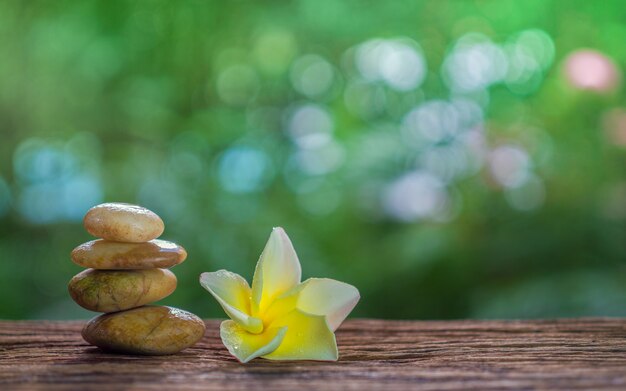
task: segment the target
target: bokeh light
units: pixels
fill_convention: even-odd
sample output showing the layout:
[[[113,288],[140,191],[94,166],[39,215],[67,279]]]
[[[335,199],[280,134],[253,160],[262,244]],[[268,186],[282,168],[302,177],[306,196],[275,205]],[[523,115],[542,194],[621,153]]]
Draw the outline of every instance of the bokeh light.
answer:
[[[220,156],[218,166],[219,180],[225,190],[235,193],[246,193],[258,191],[265,187],[272,174],[272,168],[270,159],[264,151],[254,147],[241,145],[243,146],[234,146],[228,149]]]
[[[617,87],[621,79],[621,75],[612,59],[611,59],[599,51],[587,49],[583,49],[575,51],[569,55],[565,61],[564,68],[568,80],[574,87],[585,90],[590,90],[602,92],[613,90]]]
[[[335,78],[335,71],[332,65],[319,55],[310,54],[298,58],[293,64],[291,69],[290,76],[294,89],[302,94],[313,98],[321,96],[330,90]]]
[[[270,74],[279,74],[285,72],[290,65],[292,60],[296,53],[297,49],[296,41],[292,33],[286,30],[269,30],[259,34],[254,44],[253,53],[259,67],[263,71]]]
[[[388,186],[383,199],[385,209],[390,216],[398,220],[408,222],[423,219],[432,219],[443,212],[447,201],[447,194],[443,182],[431,174],[419,171],[407,174],[397,179]]]
[[[391,40],[375,39],[363,43],[356,48],[356,65],[362,76],[369,81],[383,81],[393,89],[404,91],[417,88],[423,81],[426,75],[426,66],[421,49],[415,42],[407,38],[399,38]]]
[[[505,79],[506,86],[514,93],[523,94],[531,93],[537,90],[541,84],[544,76],[544,72],[552,65],[555,49],[553,41],[548,34],[541,30],[535,29],[531,29],[522,32],[513,37],[503,46],[508,59],[508,67]]]
[[[98,171],[98,160],[93,160],[96,156],[88,154],[89,150],[82,150],[82,157],[72,152],[73,147],[80,143],[82,135],[78,134],[75,139],[67,143],[57,142],[34,138],[28,139],[21,143],[16,150],[14,158],[15,175],[19,183],[18,208],[23,217],[34,223],[43,224],[62,221],[81,221],[84,214],[90,207],[102,201],[103,196]]]
[[[259,88],[259,79],[255,71],[251,66],[243,65],[234,65],[221,72],[217,80],[217,91],[220,98],[226,103],[233,105],[244,105],[253,99]]]
[[[0,42],[0,123],[3,129],[0,156],[0,292],[1,318],[90,317],[70,302],[64,285],[79,269],[66,259],[73,246],[90,239],[81,227],[81,217],[90,206],[105,201],[137,202],[155,210],[166,222],[164,238],[184,245],[190,259],[176,268],[180,288],[167,301],[205,317],[222,316],[196,284],[198,273],[223,268],[249,276],[271,226],[283,226],[289,233],[307,270],[355,284],[363,296],[354,316],[397,318],[431,318],[626,315],[624,271],[626,107],[621,82],[626,56],[622,39],[623,3],[608,0],[599,8],[587,1],[413,2],[377,2],[350,8],[344,2],[307,0],[291,3],[185,2],[176,6],[157,0],[149,8],[137,2],[0,2],[0,31],[9,32]]]
[[[508,68],[508,63],[504,51],[487,37],[478,33],[469,33],[458,40],[447,57],[443,66],[443,76],[451,90],[461,92],[473,92],[483,90],[493,84],[499,82],[504,79]]]
[[[489,160],[491,173],[494,179],[501,185],[508,188],[516,188],[526,183],[529,177],[531,165],[531,160],[527,153],[522,147],[515,145],[503,145],[497,147],[491,151]]]
[[[333,120],[328,112],[324,107],[313,104],[305,104],[295,109],[291,114],[288,123],[288,131],[295,144],[299,147],[305,149],[311,149],[323,146],[331,141],[334,125]]]

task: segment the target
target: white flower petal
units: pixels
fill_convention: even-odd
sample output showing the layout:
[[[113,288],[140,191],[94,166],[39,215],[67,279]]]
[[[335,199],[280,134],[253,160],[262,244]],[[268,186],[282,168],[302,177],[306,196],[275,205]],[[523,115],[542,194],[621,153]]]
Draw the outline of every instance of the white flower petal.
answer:
[[[246,280],[237,274],[224,270],[220,270],[215,272],[205,272],[200,275],[200,284],[213,295],[229,317],[235,321],[241,326],[250,332],[254,333],[258,333],[262,331],[263,325],[261,320],[250,315],[251,307],[250,302],[251,290]]]
[[[288,291],[296,286],[300,283],[301,275],[301,267],[297,255],[289,238],[283,229],[279,227],[274,228],[259,260],[256,267],[252,285],[252,313],[256,316],[263,313],[276,297]]]
[[[324,315],[331,330],[335,331],[345,319],[359,301],[360,297],[359,291],[352,285],[331,279],[321,278],[311,278],[301,283],[302,287],[299,291],[296,307],[305,312],[316,315]]]

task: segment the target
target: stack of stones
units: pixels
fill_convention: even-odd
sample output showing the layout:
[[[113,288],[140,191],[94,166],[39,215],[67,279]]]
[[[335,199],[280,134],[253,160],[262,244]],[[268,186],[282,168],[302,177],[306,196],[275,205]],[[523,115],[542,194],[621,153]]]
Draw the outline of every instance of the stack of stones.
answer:
[[[87,269],[72,278],[68,286],[69,292],[74,301],[85,309],[106,313],[89,321],[82,330],[83,338],[89,343],[107,350],[135,354],[173,354],[193,345],[203,337],[205,329],[204,322],[194,314],[171,307],[146,305],[167,297],[176,289],[177,277],[167,269],[184,261],[187,255],[185,249],[175,243],[156,239],[164,232],[164,224],[160,217],[148,209],[134,205],[118,203],[107,203],[96,206],[89,210],[84,219],[84,226],[88,232],[99,239],[82,244],[73,250],[71,256],[74,263]]]

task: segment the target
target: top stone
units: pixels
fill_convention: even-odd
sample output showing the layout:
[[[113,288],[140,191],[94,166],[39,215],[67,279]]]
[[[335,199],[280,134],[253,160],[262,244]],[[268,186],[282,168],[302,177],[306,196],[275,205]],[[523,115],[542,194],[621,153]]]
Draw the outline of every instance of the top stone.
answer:
[[[84,225],[86,230],[93,236],[111,241],[139,243],[149,241],[158,237],[164,232],[164,223],[158,215],[147,209],[136,205],[121,203],[105,203],[93,207],[87,213],[84,218]]]

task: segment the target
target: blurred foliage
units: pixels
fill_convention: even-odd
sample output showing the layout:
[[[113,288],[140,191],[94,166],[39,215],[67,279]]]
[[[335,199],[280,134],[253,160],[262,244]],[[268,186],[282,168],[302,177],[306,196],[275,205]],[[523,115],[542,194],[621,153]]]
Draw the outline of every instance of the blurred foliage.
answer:
[[[626,10],[621,0],[593,2],[583,0],[381,1],[298,0],[293,2],[209,1],[2,1],[0,10],[0,318],[74,318],[91,316],[70,300],[65,283],[81,269],[69,261],[70,249],[89,239],[80,222],[88,207],[107,200],[142,204],[161,214],[167,226],[163,238],[178,242],[188,249],[189,260],[174,269],[180,286],[165,302],[209,318],[223,314],[197,281],[200,272],[226,268],[249,278],[272,226],[284,226],[300,254],[304,276],[326,276],[355,284],[363,296],[353,315],[386,318],[540,317],[626,314],[626,118],[621,73],[626,60]]]

